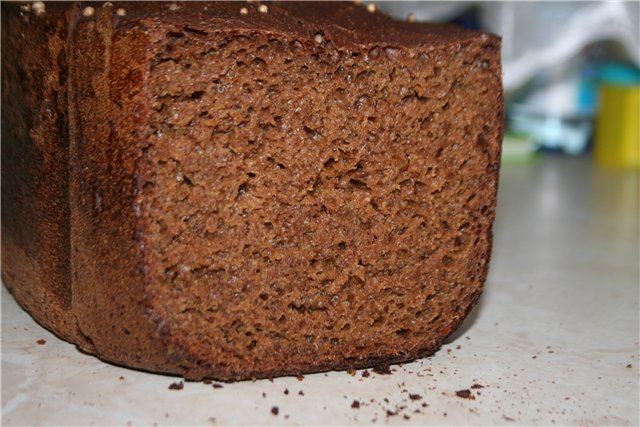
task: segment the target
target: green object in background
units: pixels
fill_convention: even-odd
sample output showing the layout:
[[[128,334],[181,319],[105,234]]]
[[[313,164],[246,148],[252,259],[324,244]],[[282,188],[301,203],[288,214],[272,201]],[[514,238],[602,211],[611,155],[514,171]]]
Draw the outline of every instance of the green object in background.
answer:
[[[501,164],[525,164],[533,162],[537,159],[537,145],[530,136],[507,131],[504,136],[502,147]]]

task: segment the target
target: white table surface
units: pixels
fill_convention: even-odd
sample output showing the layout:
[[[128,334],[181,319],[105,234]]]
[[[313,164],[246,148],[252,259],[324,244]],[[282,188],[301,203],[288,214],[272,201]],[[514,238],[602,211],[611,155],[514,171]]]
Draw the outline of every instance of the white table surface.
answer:
[[[352,376],[345,372],[307,375],[301,382],[294,377],[230,384],[218,389],[202,383],[185,383],[183,390],[168,390],[168,386],[179,379],[112,366],[82,353],[39,326],[20,309],[2,286],[2,424],[7,425],[222,425],[229,424],[274,425],[326,424],[503,425],[639,425],[639,252],[638,173],[599,170],[587,160],[547,158],[534,165],[502,167],[498,213],[495,225],[495,244],[489,277],[481,303],[461,329],[435,356],[394,368],[393,375]],[[457,397],[455,392],[477,383],[485,387],[471,390],[474,400]],[[359,410],[350,407],[355,399],[361,402]],[[421,400],[410,400],[409,394],[420,394]],[[271,407],[278,406],[279,415],[272,415]]]

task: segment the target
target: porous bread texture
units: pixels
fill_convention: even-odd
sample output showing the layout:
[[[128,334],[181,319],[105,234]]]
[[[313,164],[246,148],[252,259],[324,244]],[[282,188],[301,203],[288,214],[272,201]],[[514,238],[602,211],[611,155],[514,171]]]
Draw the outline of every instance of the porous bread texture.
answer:
[[[497,184],[503,111],[498,38],[447,27],[397,23],[350,4],[272,4],[262,15],[250,4],[245,15],[235,4],[185,4],[175,10],[162,3],[145,5],[118,3],[86,13],[81,5],[48,4],[45,15],[26,21],[3,3],[3,122],[2,181],[3,279],[16,298],[39,322],[84,350],[114,363],[196,379],[234,380],[352,368],[410,360],[432,353],[466,316],[479,297],[488,269]],[[46,239],[38,244],[33,229]],[[57,215],[46,215],[58,203]]]
[[[495,185],[492,175],[497,161],[488,149],[489,123],[496,118],[496,93],[489,90],[493,77],[486,67],[492,53],[471,45],[468,52],[450,53],[447,48],[418,53],[381,45],[348,55],[325,45],[261,33],[229,34],[192,29],[168,32],[153,58],[150,85],[154,101],[145,165],[144,216],[149,221],[144,236],[152,305],[169,339],[206,364],[250,377],[265,371],[291,373],[340,364],[367,365],[370,360],[429,353],[460,322],[480,293],[488,260]]]

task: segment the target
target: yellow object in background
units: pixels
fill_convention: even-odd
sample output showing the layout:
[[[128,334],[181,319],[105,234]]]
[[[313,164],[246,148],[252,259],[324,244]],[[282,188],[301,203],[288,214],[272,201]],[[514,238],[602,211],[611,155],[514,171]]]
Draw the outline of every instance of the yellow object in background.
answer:
[[[599,100],[599,110],[597,118],[595,136],[595,159],[598,164],[609,167],[630,168],[640,168],[640,85],[626,85],[604,84],[600,87]]]

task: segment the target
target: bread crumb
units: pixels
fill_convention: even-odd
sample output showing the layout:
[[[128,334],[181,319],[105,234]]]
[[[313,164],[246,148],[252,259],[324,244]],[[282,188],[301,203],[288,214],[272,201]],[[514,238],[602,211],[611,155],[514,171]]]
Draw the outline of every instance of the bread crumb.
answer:
[[[475,400],[475,396],[473,395],[469,389],[464,389],[455,392],[458,397],[467,399],[471,400]]]
[[[177,383],[173,383],[168,386],[169,390],[182,390],[184,387],[183,381],[181,381]]]
[[[376,11],[376,7],[375,3],[371,3],[367,4],[367,11],[371,13],[374,13]]]
[[[172,3],[169,7],[169,10],[172,11],[176,11],[180,8],[179,7],[176,3]]]
[[[322,35],[320,34],[316,34],[314,37],[314,41],[319,44],[321,44],[323,41],[324,40]]]
[[[89,6],[88,6],[83,9],[83,16],[88,17],[93,16],[95,12],[95,10],[93,7]]]
[[[39,345],[43,345],[46,344],[46,340],[42,339],[40,339],[35,342]]]
[[[279,408],[277,406],[273,406],[271,409],[271,414],[275,415],[276,416],[277,416],[279,412]]]
[[[415,13],[409,13],[407,17],[407,21],[411,23],[415,22],[416,21],[416,17]]]
[[[122,8],[118,8],[116,11],[116,15],[121,17],[126,15],[126,10]]]
[[[258,7],[258,11],[261,13],[265,13],[265,15],[268,11],[268,9],[267,5],[262,4]]]
[[[112,7],[113,5],[114,4],[109,1],[108,1],[104,3],[103,3],[102,7]]]
[[[242,7],[240,10],[240,14],[243,15],[247,15],[248,13],[248,9],[246,7]]]
[[[391,371],[389,365],[385,364],[381,364],[383,365],[379,365],[372,368],[373,372],[374,372],[379,375],[391,375]]]

